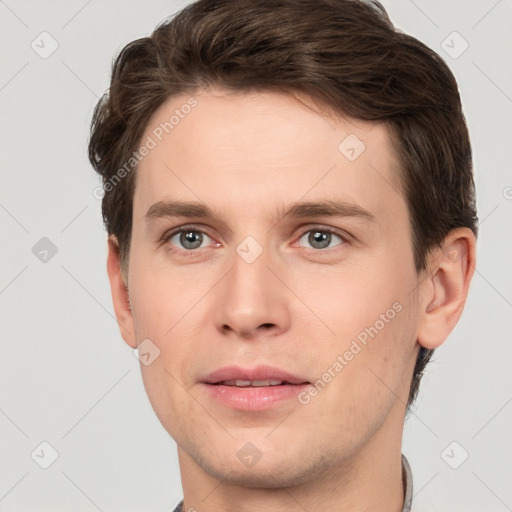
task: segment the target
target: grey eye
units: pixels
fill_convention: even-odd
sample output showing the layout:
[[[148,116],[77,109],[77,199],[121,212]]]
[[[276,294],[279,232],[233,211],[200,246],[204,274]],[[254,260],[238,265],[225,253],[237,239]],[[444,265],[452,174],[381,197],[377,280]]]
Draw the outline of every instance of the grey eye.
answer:
[[[171,244],[187,250],[192,250],[197,249],[203,246],[203,242],[210,240],[210,237],[200,231],[190,230],[184,230],[176,233],[168,240]]]
[[[310,246],[315,249],[323,249],[329,247],[331,243],[337,238],[340,241],[332,246],[339,245],[343,242],[340,236],[335,234],[328,231],[318,229],[314,229],[307,232],[299,239],[299,245],[303,245],[301,243],[305,238]]]

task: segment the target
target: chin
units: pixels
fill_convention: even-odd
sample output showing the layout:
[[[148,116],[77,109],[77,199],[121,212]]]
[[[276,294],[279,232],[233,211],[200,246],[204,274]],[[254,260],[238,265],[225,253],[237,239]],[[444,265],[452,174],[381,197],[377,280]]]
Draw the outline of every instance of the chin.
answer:
[[[277,451],[273,454],[276,458],[272,460],[268,457],[265,461],[265,455],[252,467],[243,468],[238,459],[224,458],[221,464],[217,460],[210,460],[206,458],[194,457],[197,464],[212,477],[221,481],[225,484],[248,488],[275,489],[291,487],[305,484],[315,479],[324,473],[330,471],[333,462],[330,457],[320,456],[314,461],[305,457],[298,457],[297,451],[293,457],[285,457]]]
[[[216,468],[211,466],[202,468],[213,477],[223,482],[223,484],[255,489],[276,489],[292,487],[303,484],[311,479],[311,473],[307,470],[295,472],[277,470],[272,467],[260,467],[259,469],[253,468],[245,470],[235,470],[227,468]]]

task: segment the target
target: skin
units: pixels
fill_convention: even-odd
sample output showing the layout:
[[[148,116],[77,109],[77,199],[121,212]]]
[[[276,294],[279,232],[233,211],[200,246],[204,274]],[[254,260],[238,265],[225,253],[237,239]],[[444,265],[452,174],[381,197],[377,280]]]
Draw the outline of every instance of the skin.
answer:
[[[161,354],[148,366],[140,364],[144,384],[158,419],[177,443],[184,495],[184,511],[282,511],[325,510],[399,512],[403,504],[400,455],[404,417],[413,370],[419,347],[438,348],[455,326],[462,311],[475,264],[475,239],[470,230],[462,227],[449,233],[442,248],[433,251],[426,271],[418,275],[414,267],[409,215],[401,189],[394,145],[385,126],[333,116],[316,108],[311,100],[275,93],[234,93],[215,89],[193,93],[198,104],[138,165],[134,198],[132,238],[127,272],[122,272],[115,237],[109,239],[108,269],[115,311],[125,342],[134,348],[146,338],[157,346]],[[274,365],[313,383],[322,376],[365,328],[374,325],[397,302],[402,308],[307,405],[293,399],[266,411],[237,411],[213,400],[199,382],[206,373],[232,364],[250,368],[260,364]],[[375,218],[318,216],[302,218],[281,215],[293,201],[344,201],[369,211]],[[146,220],[145,216],[154,203],[171,200],[195,201],[210,207],[219,218],[169,217]],[[189,94],[170,98],[152,116],[142,140],[193,96]],[[201,247],[191,251],[175,236],[163,241],[165,233],[189,223],[204,234]],[[337,148],[352,133],[367,147],[352,163]],[[235,248],[250,235],[264,251],[250,264],[240,257]],[[262,457],[254,466],[246,467],[236,454],[249,441]],[[319,248],[307,235],[327,227],[336,230],[326,248]]]

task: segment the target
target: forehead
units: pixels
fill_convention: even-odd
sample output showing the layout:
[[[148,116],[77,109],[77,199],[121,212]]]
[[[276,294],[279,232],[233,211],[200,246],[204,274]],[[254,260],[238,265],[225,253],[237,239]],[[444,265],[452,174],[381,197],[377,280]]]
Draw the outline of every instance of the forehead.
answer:
[[[306,98],[297,99],[289,95],[266,92],[234,93],[215,89],[171,97],[154,113],[145,130],[140,144],[150,148],[138,164],[133,214],[140,216],[146,213],[153,203],[170,195],[177,198],[203,202],[226,209],[243,206],[246,211],[260,211],[267,205],[274,210],[292,200],[325,198],[367,202],[367,207],[382,208],[381,202],[402,200],[398,175],[398,166],[390,134],[384,125],[328,115]]]

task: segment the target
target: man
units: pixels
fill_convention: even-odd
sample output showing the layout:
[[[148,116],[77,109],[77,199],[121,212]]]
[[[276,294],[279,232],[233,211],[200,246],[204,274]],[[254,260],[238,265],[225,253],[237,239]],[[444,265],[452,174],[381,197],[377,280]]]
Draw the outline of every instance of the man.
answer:
[[[461,315],[474,269],[477,226],[469,139],[454,77],[441,59],[418,40],[395,31],[382,6],[353,0],[199,0],[156,29],[152,36],[126,45],[114,64],[110,89],[95,110],[89,150],[91,162],[104,181],[103,215],[109,235],[108,271],[115,310],[124,341],[139,351],[144,384],[158,419],[177,443],[184,497],[176,511],[277,511],[322,510],[399,512],[411,510],[412,476],[400,449],[405,412],[416,395],[421,374],[434,349],[443,343]]]

